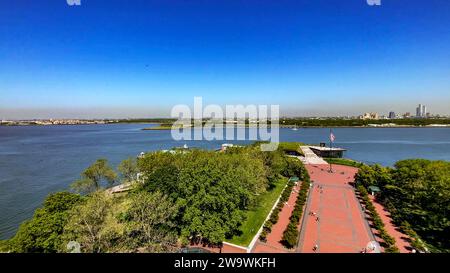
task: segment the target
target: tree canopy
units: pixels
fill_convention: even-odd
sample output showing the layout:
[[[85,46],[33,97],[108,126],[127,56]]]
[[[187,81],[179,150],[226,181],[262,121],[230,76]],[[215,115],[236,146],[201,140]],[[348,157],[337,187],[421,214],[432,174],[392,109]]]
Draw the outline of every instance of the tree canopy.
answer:
[[[116,174],[106,159],[99,159],[82,172],[80,180],[76,181],[72,188],[85,195],[70,193],[58,193],[47,198],[42,208],[37,210],[33,219],[24,223],[14,238],[0,244],[0,248],[18,252],[69,252],[74,250],[68,246],[75,242],[80,245],[80,252],[167,252],[175,251],[185,243],[200,240],[213,244],[219,244],[228,238],[244,234],[242,224],[248,216],[247,212],[256,210],[265,201],[264,196],[272,197],[269,191],[280,186],[280,181],[287,181],[285,177],[296,176],[303,178],[306,173],[300,160],[285,155],[286,145],[275,151],[269,152],[260,151],[259,143],[243,147],[230,147],[226,151],[218,152],[199,150],[176,150],[172,152],[150,152],[136,160],[131,158],[124,160],[118,167],[120,177]],[[141,175],[140,183],[134,183],[129,192],[115,193],[101,189],[104,184],[111,185],[118,181],[129,182],[134,180],[138,171]],[[264,221],[267,213],[262,213],[260,218]],[[265,206],[274,206],[266,202]]]
[[[193,151],[188,153],[178,152],[174,154],[159,152],[148,154],[139,161],[140,170],[145,174],[146,179],[142,189],[150,192],[159,190],[168,195],[179,207],[178,214],[179,226],[182,237],[186,239],[198,237],[207,238],[210,243],[219,243],[227,237],[232,236],[238,229],[239,224],[243,221],[244,210],[254,204],[257,195],[265,191],[268,187],[267,170],[264,160],[263,155],[258,153],[255,148],[237,148],[240,150],[232,149],[225,153],[220,153],[205,151]]]
[[[113,185],[117,179],[117,175],[110,165],[106,159],[99,159],[82,172],[80,179],[74,182],[71,186],[74,191],[80,193],[89,193],[97,190],[101,188],[101,182],[106,181],[109,186]]]
[[[68,218],[68,211],[73,207],[80,202],[81,198],[79,195],[67,192],[59,192],[54,194],[49,195],[45,200],[42,207],[36,210],[33,218],[23,223],[16,234],[8,243],[10,251],[15,252],[25,252],[29,253],[36,252],[42,253],[43,252],[57,252],[58,249],[61,243],[61,235]]]
[[[121,178],[123,182],[131,182],[135,180],[136,180],[137,176],[138,170],[136,159],[135,159],[131,157],[124,160],[119,164],[118,169],[119,173],[121,174]]]
[[[421,159],[413,159],[398,161],[393,168],[385,168],[378,165],[370,166],[362,166],[355,177],[355,181],[367,187],[373,185],[379,186],[382,192],[380,196],[381,200],[385,203],[398,223],[406,222],[423,239],[432,246],[442,251],[450,251],[450,222],[449,218],[450,208],[450,162],[440,161],[432,161]]]

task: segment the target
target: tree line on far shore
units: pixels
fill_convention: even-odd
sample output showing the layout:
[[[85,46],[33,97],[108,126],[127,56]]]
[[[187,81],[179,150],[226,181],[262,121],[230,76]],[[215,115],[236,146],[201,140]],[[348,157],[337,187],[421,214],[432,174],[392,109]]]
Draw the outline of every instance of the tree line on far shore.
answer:
[[[301,127],[354,127],[367,126],[370,124],[374,124],[379,125],[392,123],[401,126],[425,126],[433,124],[450,125],[450,119],[446,118],[416,118],[394,119],[380,119],[374,120],[333,118],[323,118],[319,119],[305,118],[292,118],[280,120],[280,125],[287,125]]]
[[[392,123],[401,126],[425,126],[434,124],[445,125],[450,125],[450,118],[410,118],[388,119],[378,119],[374,120],[366,119],[358,119],[354,118],[352,119],[331,117],[329,118],[280,118],[279,123],[280,126],[313,127],[360,127],[367,126],[370,124],[374,124],[379,125]],[[174,119],[133,119],[129,120],[120,120],[119,123],[159,123],[164,128],[170,128],[176,120]],[[247,125],[252,124],[247,118],[244,122]],[[205,125],[208,119],[204,119],[201,125]],[[271,125],[271,120],[267,120],[267,124]],[[191,120],[191,125],[194,125],[194,120]],[[227,124],[224,120],[224,125]]]

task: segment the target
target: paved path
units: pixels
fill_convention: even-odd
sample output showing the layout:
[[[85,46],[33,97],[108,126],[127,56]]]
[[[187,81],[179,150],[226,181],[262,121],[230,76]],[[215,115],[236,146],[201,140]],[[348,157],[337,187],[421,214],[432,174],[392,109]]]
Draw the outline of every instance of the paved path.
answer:
[[[301,146],[300,148],[302,151],[304,155],[304,157],[299,157],[300,160],[305,164],[327,164],[327,162],[320,157],[315,154],[308,146]]]
[[[339,165],[333,165],[333,173],[328,172],[329,168],[329,164],[309,164],[305,165],[313,182],[313,186],[310,190],[300,234],[298,252],[341,253],[356,253],[361,252],[374,237],[362,212],[360,204],[357,199],[353,187],[348,183],[353,181],[354,174],[357,172],[357,168]],[[313,250],[316,245],[318,250]],[[316,214],[310,216],[310,212]]]
[[[409,242],[410,242],[410,238],[399,230],[394,224],[391,217],[389,212],[385,209],[383,205],[376,201],[374,197],[370,195],[371,200],[376,210],[383,222],[385,226],[385,228],[389,235],[390,235],[395,238],[396,244],[396,245],[401,253],[411,253],[412,249],[412,248]]]
[[[254,253],[286,253],[290,251],[283,246],[280,242],[282,239],[283,234],[286,228],[290,221],[289,219],[291,215],[295,205],[298,195],[300,188],[301,182],[298,182],[297,186],[294,186],[289,199],[282,209],[279,214],[279,219],[277,223],[272,227],[272,231],[268,234],[266,243],[259,241],[257,242],[251,252]]]

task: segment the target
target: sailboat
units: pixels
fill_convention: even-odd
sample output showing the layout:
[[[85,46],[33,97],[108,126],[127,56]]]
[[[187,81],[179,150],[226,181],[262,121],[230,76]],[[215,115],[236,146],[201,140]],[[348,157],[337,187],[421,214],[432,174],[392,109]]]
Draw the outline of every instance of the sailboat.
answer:
[[[294,128],[292,128],[293,131],[297,131],[298,129],[296,125]]]

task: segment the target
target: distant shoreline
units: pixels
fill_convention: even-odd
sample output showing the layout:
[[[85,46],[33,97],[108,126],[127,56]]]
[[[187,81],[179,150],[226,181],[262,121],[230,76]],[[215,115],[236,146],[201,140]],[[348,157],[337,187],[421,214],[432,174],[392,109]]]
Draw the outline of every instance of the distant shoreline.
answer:
[[[424,128],[422,129],[431,128],[450,128],[450,125],[440,126],[434,126],[426,125],[422,126],[410,125],[386,126],[300,126],[302,127],[298,126],[297,127],[293,126],[282,126],[282,125],[278,128],[289,129],[295,128],[299,129],[318,128],[369,128],[378,128],[382,129],[393,128]],[[172,127],[161,126],[158,126],[154,127],[143,128],[140,130],[172,130]],[[233,128],[260,128],[257,126],[233,126]],[[195,128],[191,126],[184,128],[185,129]],[[224,130],[227,127],[223,126]],[[181,129],[183,128],[179,128],[177,129]],[[270,126],[267,127],[270,128]]]
[[[303,126],[283,125],[280,125],[279,128],[289,129],[298,128],[296,129],[319,128],[450,128],[450,124],[445,124],[436,126],[430,125],[424,125],[420,126],[414,125],[397,125],[385,126],[381,125],[373,126],[362,126],[358,125],[352,126]],[[77,126],[84,125],[82,126],[103,125],[126,124],[155,124],[157,125],[162,123],[150,122],[111,122],[107,123],[90,123],[68,124],[0,124],[0,127],[11,127],[34,126],[44,127],[51,126]],[[159,126],[154,127],[146,127],[140,130],[171,130],[173,127]],[[232,126],[235,128],[260,128],[257,126]],[[193,128],[191,125],[190,127],[186,127],[186,129]],[[226,128],[225,124],[222,128]],[[267,127],[270,128],[270,125]]]

